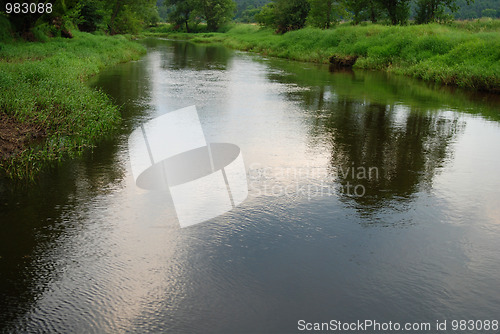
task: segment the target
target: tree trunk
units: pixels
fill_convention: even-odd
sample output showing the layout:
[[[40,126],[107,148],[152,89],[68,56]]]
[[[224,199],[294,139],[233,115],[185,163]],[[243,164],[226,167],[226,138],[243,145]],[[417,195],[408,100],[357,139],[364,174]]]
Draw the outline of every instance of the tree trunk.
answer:
[[[122,6],[123,2],[123,0],[117,0],[114,8],[113,11],[110,22],[110,34],[113,35],[116,33],[115,30],[115,24],[114,22]]]
[[[34,41],[35,38],[32,32],[36,22],[43,14],[33,13],[35,14],[24,14],[10,15],[9,20],[15,32],[19,33],[22,38],[29,41]]]
[[[374,6],[375,6],[373,0],[371,0],[370,3],[370,18],[372,23],[376,23],[377,21],[377,19]]]
[[[437,8],[438,6],[436,1],[433,1],[431,5],[432,7],[431,17],[431,21],[434,22],[436,20],[436,16]]]
[[[330,28],[331,18],[332,6],[333,0],[328,0],[327,11],[326,29],[328,29]]]
[[[391,20],[392,25],[396,25],[398,24],[397,11],[396,6],[392,6],[392,4],[390,9],[389,7],[389,16]]]

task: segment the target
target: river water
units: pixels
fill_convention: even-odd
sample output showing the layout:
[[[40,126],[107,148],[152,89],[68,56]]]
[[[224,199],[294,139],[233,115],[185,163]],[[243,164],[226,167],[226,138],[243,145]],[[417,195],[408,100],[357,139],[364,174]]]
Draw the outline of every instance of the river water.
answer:
[[[105,71],[92,82],[122,107],[124,120],[118,133],[104,141],[81,158],[62,163],[43,175],[37,184],[26,187],[3,180],[0,185],[0,327],[6,332],[116,333],[125,332],[212,333],[300,333],[300,321],[313,322],[372,320],[381,323],[432,323],[447,321],[447,332],[451,332],[452,320],[500,320],[500,101],[498,97],[435,86],[407,78],[376,72],[330,72],[327,66],[273,59],[214,46],[201,46],[182,41],[144,40],[149,53],[138,61],[121,64]],[[163,191],[149,191],[136,187],[131,171],[128,138],[134,129],[160,115],[195,104],[207,141],[233,143],[241,148],[247,174],[249,193],[247,200],[228,213],[187,228],[180,228],[170,195]],[[481,331],[468,329],[468,333],[493,333],[499,330]]]

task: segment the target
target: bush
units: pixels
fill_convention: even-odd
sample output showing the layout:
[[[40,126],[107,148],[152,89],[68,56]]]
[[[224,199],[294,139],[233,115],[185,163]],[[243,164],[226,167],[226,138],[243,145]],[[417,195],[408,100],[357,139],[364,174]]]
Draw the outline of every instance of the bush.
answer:
[[[130,10],[128,6],[124,6],[124,9],[120,11],[115,20],[114,29],[114,33],[124,34],[128,33],[133,34],[138,34],[142,29],[142,23],[140,19]]]
[[[259,13],[256,14],[255,17],[256,22],[263,26],[270,27],[274,27],[275,17],[274,3],[272,2],[271,2],[262,7]]]
[[[96,1],[86,1],[82,7],[80,11],[81,17],[81,22],[77,25],[81,31],[88,32],[94,32],[97,30],[103,19],[103,15],[102,11]]]
[[[52,33],[51,29],[47,23],[44,23],[37,26],[33,29],[33,34],[36,40],[40,42],[45,42],[49,41],[49,36],[53,34]]]
[[[8,42],[12,41],[12,31],[10,23],[4,16],[0,15],[0,42]]]
[[[482,12],[482,17],[494,18],[497,17],[497,10],[493,9],[484,9]]]

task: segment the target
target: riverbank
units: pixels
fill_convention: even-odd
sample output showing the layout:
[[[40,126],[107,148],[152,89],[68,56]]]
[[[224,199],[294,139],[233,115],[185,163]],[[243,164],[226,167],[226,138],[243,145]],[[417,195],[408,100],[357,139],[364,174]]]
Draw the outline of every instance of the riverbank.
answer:
[[[459,22],[448,25],[433,24],[404,26],[362,25],[357,26],[343,25],[327,30],[307,28],[278,35],[271,30],[248,24],[237,24],[224,33],[205,33],[191,34],[172,32],[168,26],[151,29],[146,35],[190,40],[201,43],[221,43],[226,46],[235,49],[260,53],[266,55],[308,62],[328,63],[331,56],[344,57],[358,57],[353,68],[384,70],[442,84],[472,89],[500,93],[500,20],[489,20]]]
[[[65,157],[78,155],[85,149],[91,147],[101,138],[116,128],[120,121],[120,111],[104,93],[92,89],[85,84],[86,80],[100,71],[104,67],[139,58],[145,51],[144,47],[124,36],[98,36],[75,31],[73,39],[53,38],[44,43],[24,42],[19,41],[0,44],[0,117],[2,124],[0,128],[0,173],[16,179],[33,178],[48,162],[59,161]]]

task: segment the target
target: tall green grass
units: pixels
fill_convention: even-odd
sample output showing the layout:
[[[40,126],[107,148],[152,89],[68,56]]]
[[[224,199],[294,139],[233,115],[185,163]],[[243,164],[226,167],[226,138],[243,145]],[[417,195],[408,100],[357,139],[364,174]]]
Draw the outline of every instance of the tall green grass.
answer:
[[[468,31],[475,32],[500,32],[500,19],[485,18],[481,18],[481,19],[461,21],[454,21],[448,24],[449,26]]]
[[[55,161],[81,153],[83,149],[90,147],[106,134],[113,130],[120,121],[120,114],[118,109],[104,93],[92,89],[86,85],[85,80],[106,66],[138,58],[146,49],[123,36],[107,37],[75,32],[75,38],[71,39],[54,38],[46,43],[13,42],[2,44],[0,51],[0,111],[14,118],[19,122],[29,124],[45,130],[47,137],[41,144],[29,147],[0,162],[0,169],[13,178],[33,178],[48,161]]]
[[[307,28],[280,35],[275,34],[270,30],[251,25],[236,25],[226,33],[194,34],[189,36],[196,42],[217,42],[236,49],[261,53],[267,55],[303,61],[327,63],[330,56],[335,54],[341,56],[354,55],[359,57],[355,67],[369,69],[381,69],[443,84],[488,91],[500,91],[500,20],[479,20],[472,22],[441,25],[436,24],[404,26],[388,26],[368,24],[363,26],[342,25],[330,30]],[[184,33],[183,38],[189,37]]]

